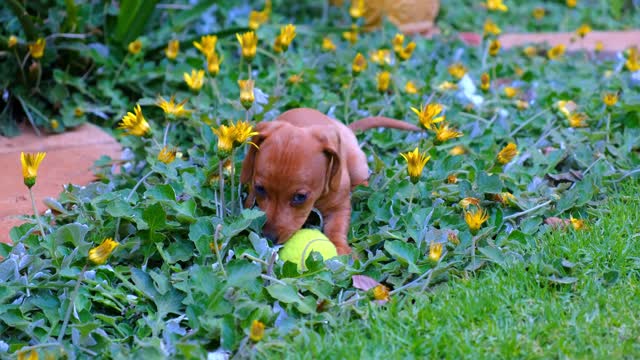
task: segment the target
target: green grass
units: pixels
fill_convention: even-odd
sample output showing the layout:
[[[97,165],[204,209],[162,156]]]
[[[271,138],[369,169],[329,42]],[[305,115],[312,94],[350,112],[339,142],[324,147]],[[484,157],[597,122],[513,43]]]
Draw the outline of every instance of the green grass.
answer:
[[[259,353],[272,357],[277,353],[292,358],[384,358],[510,359],[514,358],[537,359],[572,358],[615,359],[640,357],[640,269],[640,200],[637,196],[640,182],[629,182],[613,193],[605,205],[594,210],[589,229],[584,231],[552,231],[540,236],[525,254],[528,258],[505,269],[494,266],[483,270],[470,278],[461,277],[425,292],[414,291],[394,299],[386,306],[371,305],[361,313],[361,318],[347,318],[332,325],[319,325],[304,328],[294,337],[264,344]],[[559,284],[549,281],[549,274],[558,271],[546,264],[558,264],[566,260],[560,275],[574,283]],[[287,347],[278,347],[284,341]]]

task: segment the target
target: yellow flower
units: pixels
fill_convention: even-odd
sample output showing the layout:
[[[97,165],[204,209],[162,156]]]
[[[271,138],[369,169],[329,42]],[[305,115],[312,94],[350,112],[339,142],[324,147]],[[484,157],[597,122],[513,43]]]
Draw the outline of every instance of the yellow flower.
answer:
[[[326,37],[324,37],[322,41],[322,49],[325,51],[334,51],[336,50],[336,46],[330,38]]]
[[[527,56],[529,57],[533,57],[537,55],[538,51],[536,47],[534,46],[528,46],[523,49],[523,53]]]
[[[488,50],[489,55],[494,56],[496,56],[498,53],[501,47],[500,41],[496,39],[494,40],[492,40],[489,45]]]
[[[254,131],[252,126],[248,122],[242,121],[238,121],[233,127],[233,140],[236,145],[241,145],[248,141],[251,137],[258,134],[258,132]]]
[[[390,72],[386,71],[384,71],[377,74],[377,87],[379,92],[383,93],[387,91],[391,80],[391,76]]]
[[[240,89],[240,101],[243,106],[246,110],[250,109],[255,99],[254,94],[254,80],[238,80],[238,84]]]
[[[605,105],[608,107],[614,106],[617,103],[618,99],[618,95],[615,93],[607,92],[602,95],[602,99]]]
[[[604,49],[604,45],[602,41],[599,40],[595,42],[595,44],[594,49],[596,53],[600,53]]]
[[[583,38],[592,30],[590,26],[587,24],[583,24],[576,30],[576,34],[580,37]]]
[[[458,179],[456,175],[454,174],[450,174],[449,176],[448,174],[447,181],[445,181],[449,184],[456,184],[458,181]]]
[[[223,153],[229,153],[233,148],[234,143],[236,134],[235,133],[235,127],[233,126],[220,125],[219,129],[211,128],[211,129],[218,138],[218,150]]]
[[[8,48],[11,48],[15,46],[18,42],[17,36],[11,35],[8,40],[7,44]]]
[[[577,4],[577,0],[566,0],[566,3],[567,7],[571,8],[575,8]]]
[[[502,0],[487,0],[486,6],[488,10],[495,11],[499,11],[504,12],[508,11],[508,7],[504,4]]]
[[[443,121],[439,126],[435,128],[436,142],[442,143],[448,140],[456,138],[463,136],[463,133],[459,132],[454,129],[449,127],[450,126]]]
[[[26,353],[23,351],[18,352],[17,356],[17,360],[38,360],[39,358],[39,356],[36,350],[34,349],[33,348],[30,352],[28,357],[26,359]]]
[[[491,19],[487,19],[484,24],[484,34],[486,35],[490,34],[495,35],[499,35],[501,32],[501,30],[496,23],[494,23]]]
[[[449,154],[453,156],[457,156],[465,154],[466,152],[465,148],[462,146],[458,145],[454,147],[449,151]]]
[[[472,212],[470,211],[465,211],[464,216],[466,222],[471,232],[474,234],[480,229],[483,223],[487,221],[489,217],[485,210],[479,208]]]
[[[482,73],[480,79],[480,86],[481,90],[485,91],[485,92],[489,90],[490,88],[490,77],[488,73]]]
[[[77,106],[74,110],[74,116],[76,117],[80,117],[84,115],[84,110],[82,108],[78,107]]]
[[[58,120],[54,119],[52,119],[50,123],[50,124],[52,128],[52,129],[56,130],[59,126],[59,124]]]
[[[536,7],[532,12],[533,17],[537,20],[541,20],[545,15],[546,14],[546,10],[544,8],[540,7]]]
[[[438,90],[443,91],[455,90],[458,88],[457,84],[447,81],[445,81],[438,85]]]
[[[117,241],[115,241],[111,238],[106,238],[100,245],[89,250],[89,260],[95,264],[98,265],[104,264],[112,253],[115,248],[120,245]]]
[[[381,284],[379,284],[373,288],[373,296],[375,300],[382,301],[388,301],[390,300],[389,289],[385,286]]]
[[[404,46],[404,41],[405,39],[403,34],[399,33],[395,35],[392,41],[392,44],[394,52],[398,53],[398,52],[402,51],[402,50]]]
[[[352,0],[349,12],[352,18],[356,19],[362,17],[365,13],[365,1],[363,0]]]
[[[570,222],[574,230],[582,230],[586,228],[586,224],[585,224],[584,220],[573,218],[573,216],[570,216]]]
[[[280,53],[288,50],[289,46],[293,40],[296,36],[296,27],[290,24],[280,28],[280,35],[277,36],[275,41],[273,44],[273,49],[276,53]]]
[[[409,42],[406,47],[402,48],[402,46],[399,51],[396,52],[396,56],[398,57],[400,61],[405,61],[409,59],[412,55],[413,51],[415,50],[416,44],[415,42]]]
[[[504,90],[505,96],[507,96],[507,98],[511,98],[515,97],[518,93],[520,91],[516,88],[512,87],[505,87]]]
[[[37,172],[41,162],[45,158],[46,154],[45,152],[31,153],[27,153],[21,152],[21,159],[23,178],[24,184],[29,188],[35,185],[36,180],[37,176]]]
[[[201,37],[200,42],[194,41],[193,44],[205,57],[208,57],[211,53],[215,52],[215,49],[218,38],[214,35],[205,35]]]
[[[178,117],[182,117],[188,115],[191,111],[184,108],[184,106],[188,99],[185,99],[181,102],[177,104],[175,102],[175,96],[171,96],[169,101],[165,100],[163,97],[159,96],[156,101],[156,105],[160,107],[164,112],[167,115]]]
[[[158,155],[158,160],[166,164],[168,164],[174,161],[176,157],[177,150],[175,149],[169,149],[169,148],[165,146],[161,150]]]
[[[554,60],[558,59],[563,56],[565,52],[566,46],[562,44],[560,44],[553,47],[547,51],[547,55],[550,60]]]
[[[510,162],[518,153],[517,146],[515,143],[509,143],[497,154],[497,159],[500,164],[506,164]]]
[[[420,124],[426,129],[429,130],[433,129],[434,124],[445,120],[445,115],[437,116],[442,112],[443,108],[440,104],[435,103],[433,104],[426,104],[420,109],[415,108],[411,106],[411,110],[418,115]]]
[[[448,67],[448,71],[450,75],[459,80],[460,79],[466,74],[467,70],[465,66],[463,64],[459,63],[454,63]]]
[[[370,57],[372,62],[382,66],[386,64],[388,66],[391,62],[391,57],[390,50],[386,49],[379,49],[371,53]]]
[[[261,11],[251,11],[249,17],[249,27],[253,30],[257,30],[261,24],[265,23],[269,18],[271,11],[271,1],[267,0],[265,3],[265,8]]]
[[[415,84],[411,81],[407,81],[406,85],[405,86],[405,92],[407,92],[409,94],[415,94],[419,91],[418,90]]]
[[[524,110],[528,108],[529,108],[529,103],[523,100],[518,99],[516,102],[516,105],[519,110]]]
[[[414,184],[417,183],[423,171],[424,167],[429,160],[431,156],[426,156],[426,153],[420,153],[417,146],[414,151],[400,154],[407,162],[407,169],[411,180]]]
[[[135,113],[128,112],[122,119],[121,123],[119,125],[118,129],[125,129],[129,134],[137,136],[143,136],[149,133],[150,127],[143,114],[142,113],[141,108],[138,103],[134,109]]]
[[[46,42],[44,38],[38,38],[35,43],[29,44],[28,47],[30,55],[35,59],[39,59],[43,56],[46,45]]]
[[[172,60],[176,59],[177,55],[178,55],[180,46],[180,42],[177,40],[170,40],[168,44],[166,49],[165,50],[166,57],[171,60]]]
[[[190,76],[188,73],[183,73],[183,77],[185,81],[191,90],[196,92],[200,90],[204,84],[204,77],[205,73],[204,70],[198,70],[192,69],[191,74]]]
[[[256,34],[252,31],[241,34],[236,34],[236,37],[240,45],[243,58],[248,62],[252,61],[255,56],[257,51],[257,47],[258,39]]]
[[[274,52],[279,53],[287,50],[290,44],[296,35],[295,30],[295,25],[289,24],[281,28],[281,32],[276,38],[274,42],[273,49],[274,47]]]
[[[503,192],[501,193],[496,195],[497,201],[498,201],[504,205],[512,206],[516,204],[516,199],[514,195],[508,192]]]
[[[252,341],[257,342],[261,340],[264,336],[265,324],[258,320],[253,320],[250,330],[250,332],[249,336]]]
[[[568,118],[569,116],[570,118],[571,113],[576,110],[577,106],[574,101],[558,100],[555,105],[562,114]]]
[[[298,84],[303,82],[303,79],[302,74],[293,74],[288,78],[287,82],[291,84]]]
[[[588,125],[586,122],[587,119],[587,115],[583,113],[572,113],[568,118],[569,125],[574,128],[587,127]]]
[[[441,259],[443,248],[443,244],[438,242],[432,241],[430,244],[429,253],[429,257],[432,261],[436,262]]]
[[[218,56],[218,55],[214,50],[207,58],[207,69],[210,75],[213,77],[217,76],[220,70],[220,65],[222,62],[223,58]]]
[[[472,205],[479,207],[480,205],[480,200],[476,198],[472,197],[467,197],[463,199],[459,202],[459,204],[460,206],[465,209]]]
[[[635,72],[640,70],[640,56],[637,47],[631,47],[628,51],[627,59],[625,63],[625,65],[630,72]]]
[[[346,40],[350,42],[352,45],[356,43],[358,39],[358,30],[359,32],[357,25],[353,24],[350,31],[346,31],[342,33],[342,37]]]
[[[141,40],[138,39],[134,41],[129,43],[128,46],[128,52],[134,55],[137,55],[142,49],[142,47],[143,45]]]
[[[365,70],[366,70],[367,66],[367,62],[365,58],[361,53],[357,53],[353,61],[352,66],[352,72],[355,76],[356,75]]]

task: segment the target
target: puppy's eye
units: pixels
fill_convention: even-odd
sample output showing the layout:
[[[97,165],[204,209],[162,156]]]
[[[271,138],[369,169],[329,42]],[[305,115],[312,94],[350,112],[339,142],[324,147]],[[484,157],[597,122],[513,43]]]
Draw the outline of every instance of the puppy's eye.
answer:
[[[308,197],[308,195],[303,193],[296,193],[292,198],[291,202],[294,206],[303,204],[307,199]]]
[[[255,185],[254,190],[257,196],[262,197],[266,196],[266,191],[264,187],[260,185]]]

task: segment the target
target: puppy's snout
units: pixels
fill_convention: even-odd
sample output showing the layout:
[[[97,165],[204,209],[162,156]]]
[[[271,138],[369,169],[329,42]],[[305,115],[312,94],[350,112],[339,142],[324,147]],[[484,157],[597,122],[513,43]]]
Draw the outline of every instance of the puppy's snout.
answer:
[[[270,227],[266,225],[263,228],[262,232],[264,237],[265,237],[269,240],[274,244],[276,244],[278,239],[278,237],[277,232]]]

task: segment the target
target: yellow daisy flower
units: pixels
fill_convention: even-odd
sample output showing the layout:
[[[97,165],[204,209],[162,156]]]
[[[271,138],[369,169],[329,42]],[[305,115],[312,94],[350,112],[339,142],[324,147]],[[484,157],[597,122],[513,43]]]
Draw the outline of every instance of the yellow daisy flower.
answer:
[[[138,40],[133,41],[128,44],[128,52],[134,55],[137,55],[142,49],[143,45],[141,40],[137,39]]]
[[[361,53],[357,53],[353,61],[352,66],[352,72],[355,76],[356,75],[365,70],[366,70],[367,66],[367,62],[365,58]]]
[[[426,153],[420,153],[417,146],[414,151],[400,154],[407,162],[407,170],[411,180],[414,184],[418,182],[423,171],[424,167],[429,160],[431,156],[427,156]]]
[[[158,160],[166,164],[168,164],[174,161],[176,157],[177,150],[175,149],[170,149],[166,146],[161,149],[161,150],[158,155]]]
[[[246,61],[251,62],[256,55],[257,51],[257,47],[258,39],[257,35],[252,31],[241,34],[236,34],[236,37],[241,47],[241,52],[243,57]]]
[[[506,12],[508,11],[508,7],[504,4],[502,0],[487,0],[486,4],[486,8],[491,11],[497,11]]]
[[[12,48],[18,43],[18,39],[15,35],[11,35],[8,40],[7,42],[7,46],[8,48]]]
[[[223,60],[223,58],[218,56],[218,55],[214,50],[207,58],[207,69],[210,75],[213,77],[217,76],[220,70],[220,66]]]
[[[122,119],[119,125],[118,129],[123,129],[128,132],[128,134],[136,136],[144,136],[150,132],[150,127],[143,114],[142,113],[141,108],[138,103],[134,109],[135,113],[128,112]]]
[[[166,49],[165,50],[165,54],[167,58],[171,60],[175,60],[179,52],[180,44],[181,43],[177,40],[170,40],[168,44]]]
[[[217,36],[213,35],[205,35],[201,37],[200,42],[194,41],[193,44],[205,57],[207,57],[214,52],[218,40]]]
[[[616,93],[606,92],[602,95],[603,104],[604,103],[607,107],[611,107],[613,106],[617,103],[618,99],[618,95]]]
[[[459,63],[454,63],[448,67],[448,71],[450,75],[451,75],[456,79],[460,79],[466,74],[467,70],[465,66],[463,64]]]
[[[24,184],[29,188],[33,187],[36,183],[37,173],[40,164],[45,157],[47,152],[27,153],[21,152],[21,159],[23,178]]]
[[[274,52],[279,53],[287,50],[290,44],[296,36],[296,31],[295,25],[289,24],[281,28],[281,32],[276,38],[274,44]]]
[[[362,17],[365,13],[365,1],[363,0],[352,0],[349,12],[352,18],[356,19]]]
[[[261,340],[264,336],[265,326],[261,321],[257,320],[253,320],[250,330],[250,332],[249,336],[252,341],[257,342]]]
[[[433,129],[434,124],[445,120],[445,116],[436,116],[441,114],[443,109],[442,105],[433,103],[435,104],[425,104],[421,109],[413,108],[412,106],[411,110],[418,115],[419,121],[422,126],[426,129],[429,130]]]
[[[383,93],[388,91],[388,88],[391,81],[391,73],[387,71],[384,71],[377,74],[377,88],[379,92]]]
[[[480,87],[482,91],[487,92],[490,88],[490,77],[488,73],[482,73],[480,79]]]
[[[184,106],[188,99],[184,99],[182,102],[175,104],[175,96],[171,96],[169,101],[165,100],[163,97],[159,96],[156,101],[156,105],[162,109],[166,115],[172,116],[179,117],[187,116],[192,110],[186,110]]]
[[[38,59],[42,58],[45,50],[46,44],[46,42],[44,38],[38,38],[35,43],[29,44],[28,47],[30,55],[35,59]]]
[[[498,36],[501,32],[501,31],[500,27],[490,19],[487,19],[484,24],[483,30],[485,35],[489,35],[489,34]]]
[[[489,217],[485,210],[479,208],[474,211],[465,211],[464,215],[465,221],[470,229],[471,233],[475,234],[481,227],[483,223],[487,221]]]
[[[565,52],[566,48],[566,46],[562,44],[560,44],[553,47],[547,51],[547,57],[551,60],[556,60],[563,56]]]
[[[497,56],[501,47],[501,44],[499,40],[495,39],[496,40],[492,40],[489,44],[488,51],[489,55],[494,56],[494,57]]]
[[[325,51],[334,51],[336,50],[336,46],[330,38],[326,37],[324,37],[322,41],[322,49]]]
[[[517,145],[514,143],[509,143],[498,153],[497,157],[497,161],[501,164],[506,164],[510,162],[517,155],[518,155]]]
[[[236,135],[235,128],[232,126],[220,125],[217,129],[212,127],[211,129],[218,138],[218,150],[222,153],[229,153],[233,148]]]
[[[183,73],[184,80],[187,84],[191,90],[196,92],[200,90],[204,84],[204,77],[205,73],[204,70],[198,70],[192,69],[191,74]]]
[[[388,301],[390,300],[389,289],[385,286],[381,284],[379,284],[373,288],[373,296],[375,300],[382,301]]]
[[[415,84],[411,81],[407,81],[407,82],[404,89],[405,89],[405,92],[409,94],[416,94],[418,91],[418,89]]]
[[[116,247],[120,245],[117,241],[115,241],[111,238],[106,238],[100,245],[89,250],[89,260],[97,265],[101,265],[105,263]]]
[[[250,109],[255,99],[254,94],[254,80],[238,80],[238,84],[240,89],[240,101],[243,106],[246,110]]]
[[[438,242],[433,241],[430,243],[429,254],[429,259],[435,262],[439,261],[442,255],[443,248],[443,244]]]
[[[457,131],[453,128],[450,128],[449,125],[444,122],[442,122],[439,126],[435,128],[435,133],[436,137],[435,138],[436,142],[441,143],[445,142],[445,141],[463,136],[463,133]]]

